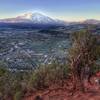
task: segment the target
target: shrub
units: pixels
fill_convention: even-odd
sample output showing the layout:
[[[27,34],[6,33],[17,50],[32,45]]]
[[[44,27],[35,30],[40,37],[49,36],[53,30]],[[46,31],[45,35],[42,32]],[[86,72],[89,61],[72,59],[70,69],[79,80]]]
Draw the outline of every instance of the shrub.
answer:
[[[60,64],[57,62],[53,62],[52,64],[44,66],[42,66],[35,70],[32,75],[30,79],[30,83],[29,81],[30,86],[31,86],[36,89],[42,89],[47,88],[53,84],[61,84],[62,81],[67,78],[69,71],[68,66],[61,64]]]
[[[22,100],[22,97],[23,95],[21,91],[17,91],[14,96],[14,100]]]

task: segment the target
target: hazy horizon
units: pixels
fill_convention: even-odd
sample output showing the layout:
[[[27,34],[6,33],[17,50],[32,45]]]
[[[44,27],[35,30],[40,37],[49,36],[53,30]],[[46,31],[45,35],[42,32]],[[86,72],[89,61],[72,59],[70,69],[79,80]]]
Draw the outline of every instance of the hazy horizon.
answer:
[[[96,1],[92,0],[91,1],[89,0],[73,0],[75,1],[71,0],[45,0],[41,2],[41,0],[27,0],[29,1],[21,0],[1,0],[0,3],[0,19],[8,18],[12,18],[20,15],[24,13],[33,12],[33,13],[35,12],[39,12],[47,15],[48,16],[66,21],[82,21],[88,19],[95,19],[100,20],[100,7],[99,3],[100,5],[100,0],[94,0]]]

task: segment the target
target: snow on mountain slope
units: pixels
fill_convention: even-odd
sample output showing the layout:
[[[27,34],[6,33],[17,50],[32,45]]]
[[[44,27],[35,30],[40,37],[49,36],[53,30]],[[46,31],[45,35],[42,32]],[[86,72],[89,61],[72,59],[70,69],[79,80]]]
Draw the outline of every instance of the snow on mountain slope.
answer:
[[[27,23],[40,24],[65,24],[65,22],[63,21],[54,19],[44,15],[40,13],[28,13],[21,15],[14,18],[12,18],[4,19],[0,20],[0,22],[9,23]]]

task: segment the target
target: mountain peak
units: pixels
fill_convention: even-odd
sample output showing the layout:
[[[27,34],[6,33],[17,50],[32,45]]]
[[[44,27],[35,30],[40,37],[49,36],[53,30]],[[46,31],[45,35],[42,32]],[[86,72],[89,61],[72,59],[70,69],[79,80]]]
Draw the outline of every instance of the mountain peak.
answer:
[[[34,23],[35,24],[50,24],[55,22],[55,20],[43,14],[37,12],[33,13],[28,13],[21,15],[15,18],[20,19],[26,19]]]
[[[17,17],[18,18],[30,19],[32,15],[32,13],[25,13],[27,14],[23,14]]]
[[[61,25],[65,24],[63,21],[54,19],[43,14],[36,12],[34,13],[29,13],[23,14],[14,18],[9,18],[0,20],[0,22],[9,23],[26,23],[37,24],[41,24],[46,25],[44,24],[48,25],[46,24],[51,25]]]
[[[30,13],[26,13],[19,16],[17,16],[17,18],[28,19],[32,19],[32,17],[36,16],[34,17],[46,16],[42,14],[37,12],[33,13],[29,12]]]
[[[32,15],[39,16],[46,16],[44,14],[37,12],[31,14],[34,14]]]

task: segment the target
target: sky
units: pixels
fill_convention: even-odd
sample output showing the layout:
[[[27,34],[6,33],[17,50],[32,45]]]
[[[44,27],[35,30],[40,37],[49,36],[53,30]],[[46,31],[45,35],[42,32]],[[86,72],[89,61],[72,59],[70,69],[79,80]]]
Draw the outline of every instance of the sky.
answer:
[[[100,20],[100,0],[0,0],[0,19],[14,17],[21,14],[31,12],[38,12],[42,13],[41,12],[51,17],[61,19],[67,21],[79,21],[87,19],[95,19]]]

